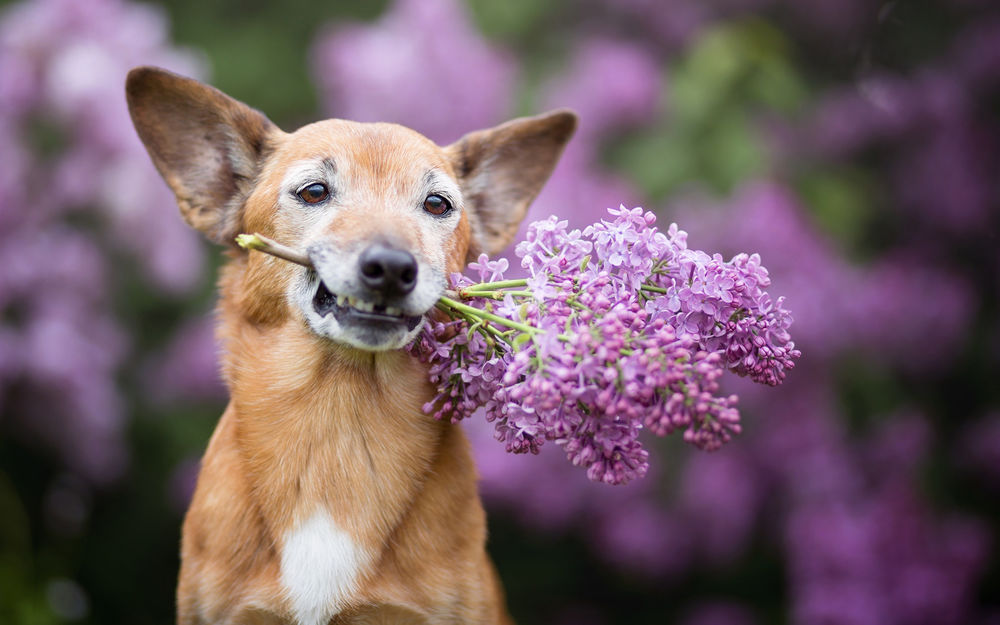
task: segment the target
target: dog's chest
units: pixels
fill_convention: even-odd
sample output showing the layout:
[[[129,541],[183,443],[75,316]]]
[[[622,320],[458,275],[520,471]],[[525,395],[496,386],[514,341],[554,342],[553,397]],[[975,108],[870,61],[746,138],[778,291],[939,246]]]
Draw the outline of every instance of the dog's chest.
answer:
[[[369,557],[347,532],[340,528],[326,511],[317,511],[285,534],[281,551],[281,581],[299,625],[324,625],[341,610],[349,598],[357,591],[360,574]]]

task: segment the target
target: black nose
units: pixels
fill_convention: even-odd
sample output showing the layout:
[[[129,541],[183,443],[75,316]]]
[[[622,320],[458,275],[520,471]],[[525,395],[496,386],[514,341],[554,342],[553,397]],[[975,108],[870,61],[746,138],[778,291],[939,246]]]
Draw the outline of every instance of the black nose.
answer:
[[[415,288],[417,276],[417,264],[415,258],[408,252],[381,244],[374,244],[361,253],[359,264],[359,271],[362,283],[371,290],[379,293],[386,297],[407,295]]]

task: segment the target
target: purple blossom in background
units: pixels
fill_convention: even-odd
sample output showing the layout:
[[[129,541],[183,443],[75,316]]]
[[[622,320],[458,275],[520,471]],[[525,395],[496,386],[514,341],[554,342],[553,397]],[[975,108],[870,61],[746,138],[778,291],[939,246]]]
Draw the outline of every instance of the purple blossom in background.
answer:
[[[852,447],[839,415],[831,410],[833,393],[828,380],[808,379],[809,370],[802,370],[782,389],[783,401],[778,405],[763,397],[741,392],[745,410],[767,416],[759,420],[761,427],[745,437],[758,461],[788,507],[787,527],[781,531],[790,576],[793,622],[898,623],[965,623],[970,596],[990,540],[981,524],[964,517],[938,518],[915,496],[914,484],[926,453],[926,437],[921,434],[921,420],[909,415],[892,416],[857,449]]]
[[[172,402],[178,399],[200,401],[225,399],[227,395],[225,386],[221,377],[219,361],[220,349],[215,338],[215,322],[212,315],[192,320],[178,330],[171,342],[162,353],[154,355],[145,370],[143,385],[152,399],[160,404]]]
[[[754,527],[763,497],[761,485],[754,473],[753,462],[741,448],[735,448],[724,454],[693,454],[685,461],[676,499],[676,515],[681,519],[680,528],[687,533],[686,542],[690,543],[695,558],[701,562],[723,564],[733,562],[743,551]],[[701,528],[696,532],[689,531],[693,527]]]
[[[894,173],[894,185],[897,189],[898,209],[906,215],[920,218],[933,228],[960,235],[978,235],[989,225],[994,204],[995,185],[988,170],[1000,154],[1000,146],[985,128],[958,123],[951,123],[930,132],[916,147],[901,158]]]
[[[583,41],[573,52],[569,67],[546,84],[542,98],[543,108],[569,107],[577,112],[581,120],[579,129],[572,144],[590,143],[622,129],[649,121],[654,118],[661,99],[661,69],[642,46],[635,43],[608,39],[592,39]]]
[[[918,475],[923,461],[931,450],[933,430],[926,417],[911,410],[906,410],[881,420],[871,433],[868,439],[863,441],[857,453],[863,459],[867,474],[876,476],[884,484],[907,484],[914,475]]]
[[[37,175],[50,177],[54,171],[62,183],[49,193],[31,195],[31,206],[10,207],[18,214],[39,213],[54,217],[73,211],[96,210],[109,225],[118,245],[133,253],[159,287],[177,290],[189,289],[200,276],[203,255],[197,237],[178,219],[174,199],[156,172],[133,129],[121,91],[127,71],[139,64],[154,64],[189,75],[203,74],[200,62],[193,54],[167,46],[166,18],[152,7],[115,0],[40,0],[7,6],[0,25],[0,58],[17,69],[0,86],[0,109],[22,133],[13,140],[24,143],[28,155],[35,149],[23,132],[35,125],[57,134],[66,147]]]
[[[471,24],[462,4],[456,0],[397,0],[374,25],[337,25],[315,43],[312,62],[313,71],[320,88],[324,110],[331,116],[365,122],[384,121],[406,125],[442,144],[450,143],[466,132],[503,121],[511,109],[516,71],[511,57],[483,40]]]
[[[978,298],[964,277],[939,264],[928,263],[925,259],[902,256],[887,256],[867,269],[859,285],[857,325],[859,348],[870,353],[878,349],[878,357],[909,370],[942,371],[953,362],[962,347],[962,337],[978,304]]]
[[[200,65],[191,54],[168,46],[164,15],[149,7],[113,0],[40,0],[10,5],[0,15],[0,200],[0,314],[0,338],[5,354],[0,360],[0,401],[6,417],[4,427],[55,452],[70,468],[94,482],[108,482],[121,474],[128,457],[122,438],[124,414],[116,377],[129,345],[111,310],[109,287],[105,280],[112,253],[135,259],[146,278],[159,288],[182,293],[201,276],[202,246],[177,216],[174,201],[152,166],[129,121],[122,92],[126,71],[136,64],[153,63],[196,74]],[[85,213],[96,217],[95,233],[68,224],[66,220]]]
[[[609,171],[600,164],[598,156],[603,142],[623,129],[652,121],[663,106],[662,68],[652,62],[646,50],[634,43],[611,39],[597,38],[583,41],[573,52],[566,73],[555,77],[544,86],[540,108],[570,107],[581,116],[580,128],[566,149],[550,179],[530,208],[517,240],[526,236],[528,223],[554,216],[567,221],[570,228],[582,228],[604,217],[604,207],[618,204],[637,205],[641,203],[641,193],[623,177]],[[517,266],[511,274],[519,275]]]
[[[815,503],[795,510],[788,533],[791,569],[798,599],[793,609],[796,620],[803,622],[832,621],[850,623],[875,623],[904,624],[935,623],[957,624],[967,622],[969,593],[987,554],[988,542],[983,528],[966,520],[955,519],[935,524],[911,493],[890,491],[867,503],[834,505]]]
[[[936,266],[921,258],[887,257],[871,267],[859,267],[848,263],[819,231],[790,191],[775,183],[756,183],[739,190],[731,200],[715,204],[693,199],[678,202],[673,214],[684,222],[693,234],[713,248],[726,250],[757,249],[775,277],[782,285],[790,306],[796,310],[797,344],[805,346],[811,355],[832,357],[849,350],[878,351],[878,356],[912,369],[940,369],[953,359],[960,345],[959,337],[976,307],[976,298],[963,278],[943,266]],[[742,226],[737,230],[725,226],[735,219]]]

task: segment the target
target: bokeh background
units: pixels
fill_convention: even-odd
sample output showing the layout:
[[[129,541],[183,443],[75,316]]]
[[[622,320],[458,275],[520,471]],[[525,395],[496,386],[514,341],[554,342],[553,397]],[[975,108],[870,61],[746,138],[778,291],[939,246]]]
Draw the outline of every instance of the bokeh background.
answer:
[[[746,433],[717,453],[701,453],[672,440],[654,441],[651,475],[624,488],[592,484],[551,445],[538,457],[506,456],[481,425],[471,423],[491,525],[490,547],[508,591],[512,612],[521,624],[1000,624],[1000,315],[997,294],[1000,283],[1000,6],[993,0],[429,0],[253,1],[0,0],[0,623],[39,625],[70,623],[171,624],[180,522],[203,449],[225,402],[212,335],[213,282],[220,254],[188,230],[130,127],[122,95],[125,72],[136,64],[156,64],[202,78],[265,112],[287,130],[324,116],[402,122],[445,144],[467,131],[556,106],[575,107],[583,125],[530,217],[558,213],[580,227],[598,218],[606,206],[643,205],[690,232],[692,246],[714,252],[759,251],[797,321],[791,330],[804,355],[783,386],[771,389],[730,381],[740,397]]]

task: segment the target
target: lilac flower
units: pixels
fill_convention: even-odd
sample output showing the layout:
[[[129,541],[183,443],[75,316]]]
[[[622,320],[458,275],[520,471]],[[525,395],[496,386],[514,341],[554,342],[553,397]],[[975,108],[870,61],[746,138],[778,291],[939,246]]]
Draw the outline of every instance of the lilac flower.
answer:
[[[583,230],[566,231],[566,222],[553,217],[530,225],[526,239],[517,246],[517,254],[531,278],[504,281],[505,260],[491,261],[484,255],[470,266],[482,282],[455,275],[452,282],[463,303],[444,296],[439,304],[454,320],[432,322],[413,349],[430,364],[430,376],[440,392],[424,409],[440,419],[462,420],[482,408],[508,453],[537,453],[547,440],[561,446],[572,464],[584,467],[590,480],[616,484],[644,476],[648,469],[648,453],[637,439],[642,428],[662,436],[679,429],[685,441],[705,450],[715,450],[741,430],[735,396],[720,396],[718,382],[726,367],[764,383],[777,384],[798,355],[786,332],[791,319],[779,302],[774,307],[761,288],[770,284],[757,256],[738,256],[730,263],[686,248],[686,235],[673,224],[666,234],[656,230],[654,214],[625,207],[608,210],[611,217]],[[710,310],[713,323],[693,324],[689,315]],[[690,275],[702,276],[693,291]],[[667,310],[670,301],[681,302],[672,310]]]

